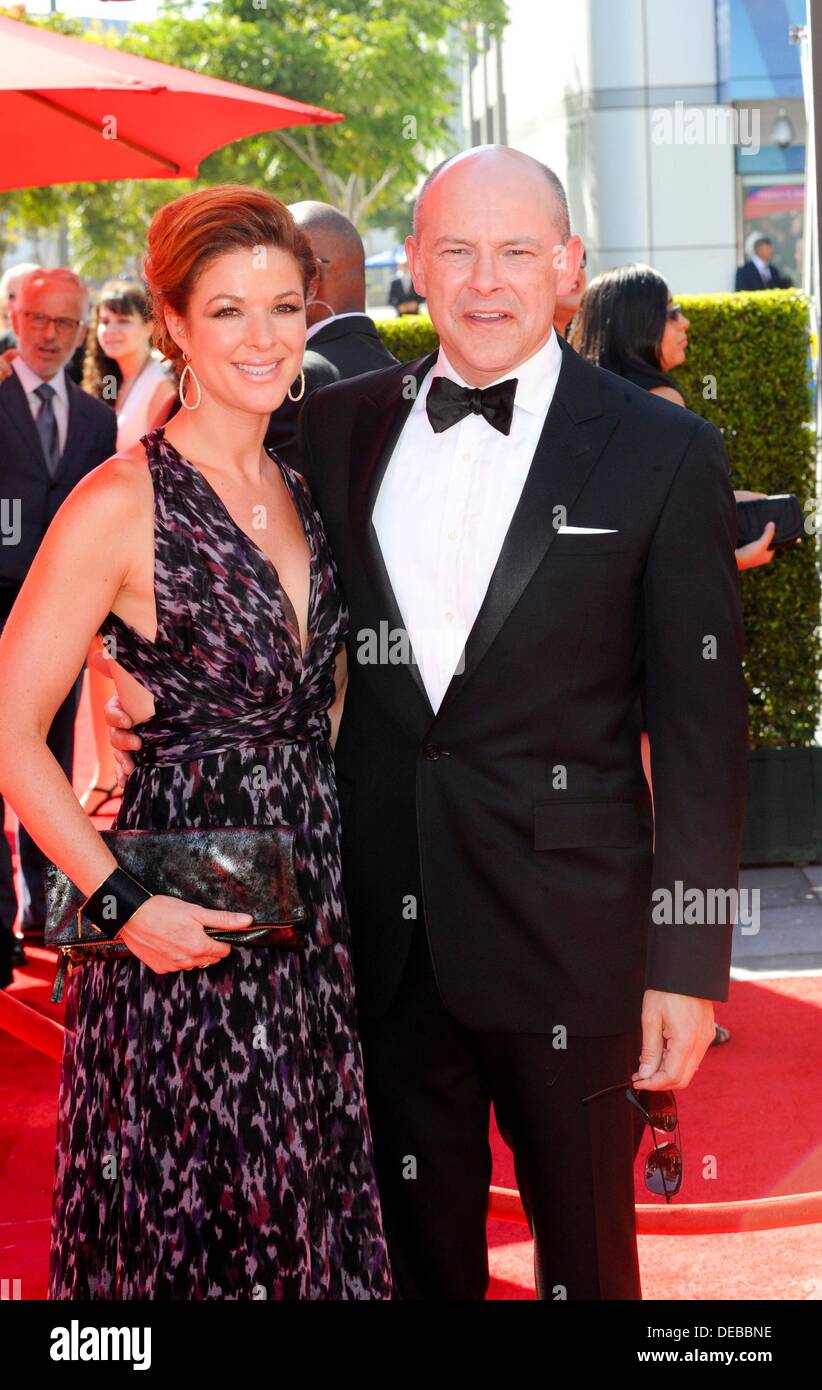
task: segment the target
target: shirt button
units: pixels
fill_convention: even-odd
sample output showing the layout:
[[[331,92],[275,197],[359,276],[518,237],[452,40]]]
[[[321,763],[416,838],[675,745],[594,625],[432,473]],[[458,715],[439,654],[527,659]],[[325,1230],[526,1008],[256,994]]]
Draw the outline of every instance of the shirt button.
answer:
[[[423,751],[424,757],[429,760],[437,760],[441,755],[441,751],[438,745],[431,743],[429,743],[424,746]]]
[[[445,617],[448,622],[453,621],[454,617],[454,613],[449,611],[445,613]]]
[[[457,536],[457,530],[450,530],[447,534],[447,538],[451,541],[456,540]]]
[[[469,462],[472,456],[470,452],[464,452],[462,456],[463,461]]]

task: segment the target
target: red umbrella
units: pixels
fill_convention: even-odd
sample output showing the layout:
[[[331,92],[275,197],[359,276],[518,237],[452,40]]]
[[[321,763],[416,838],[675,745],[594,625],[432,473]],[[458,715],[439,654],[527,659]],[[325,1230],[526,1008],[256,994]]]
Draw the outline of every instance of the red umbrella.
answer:
[[[287,126],[334,122],[344,118],[338,113],[111,49],[0,17],[0,128],[4,133],[0,163],[0,190],[82,181],[196,177],[199,164],[209,153],[242,137]]]

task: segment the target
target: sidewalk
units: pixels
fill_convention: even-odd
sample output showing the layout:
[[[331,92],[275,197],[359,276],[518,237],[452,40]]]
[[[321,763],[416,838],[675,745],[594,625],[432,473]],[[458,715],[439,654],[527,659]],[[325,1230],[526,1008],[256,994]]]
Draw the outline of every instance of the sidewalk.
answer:
[[[740,871],[740,891],[747,889],[750,904],[752,889],[759,893],[759,932],[744,934],[739,925],[735,930],[731,977],[737,979],[759,979],[776,975],[794,975],[806,972],[822,972],[822,864],[800,868],[787,865],[747,868]]]

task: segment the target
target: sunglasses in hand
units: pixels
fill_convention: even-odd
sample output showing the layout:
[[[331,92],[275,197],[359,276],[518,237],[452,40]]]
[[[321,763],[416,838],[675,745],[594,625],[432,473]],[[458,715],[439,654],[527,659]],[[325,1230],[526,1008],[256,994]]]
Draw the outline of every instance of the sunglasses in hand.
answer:
[[[605,1096],[622,1091],[627,1101],[632,1104],[650,1127],[653,1135],[654,1145],[645,1158],[644,1177],[646,1188],[655,1195],[663,1195],[667,1203],[681,1188],[683,1176],[683,1163],[675,1094],[672,1090],[652,1091],[637,1090],[629,1083],[621,1083],[583,1098],[583,1105]],[[657,1143],[657,1131],[675,1135],[680,1142]]]

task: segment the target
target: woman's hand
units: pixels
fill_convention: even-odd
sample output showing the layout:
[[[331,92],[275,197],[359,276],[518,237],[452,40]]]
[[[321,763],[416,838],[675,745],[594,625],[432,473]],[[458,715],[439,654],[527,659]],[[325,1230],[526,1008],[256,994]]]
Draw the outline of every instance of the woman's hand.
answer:
[[[776,553],[774,549],[769,549],[771,540],[775,532],[775,523],[771,521],[767,523],[760,538],[735,550],[737,569],[741,571],[771,563]],[[756,500],[767,496],[769,494],[747,490],[734,490],[734,497],[737,502]]]
[[[210,966],[230,953],[230,946],[207,936],[203,928],[207,926],[224,930],[242,930],[253,924],[252,914],[210,909],[170,896],[157,894],[153,896],[142,905],[116,938],[123,941],[136,956],[158,974]]]
[[[776,552],[769,547],[776,528],[773,521],[768,521],[762,534],[758,539],[736,549],[735,553],[737,568],[741,571],[770,563],[773,559]]]

